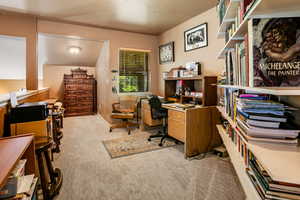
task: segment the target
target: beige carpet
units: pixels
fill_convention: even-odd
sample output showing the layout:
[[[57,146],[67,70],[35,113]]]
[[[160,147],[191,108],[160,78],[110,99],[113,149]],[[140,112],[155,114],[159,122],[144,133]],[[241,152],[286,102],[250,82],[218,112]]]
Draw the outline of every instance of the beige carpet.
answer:
[[[139,134],[126,136],[114,139],[107,140],[103,141],[103,145],[104,145],[111,158],[117,158],[125,156],[134,155],[134,154],[143,153],[156,150],[159,150],[163,148],[174,146],[176,145],[174,141],[165,140],[163,145],[161,148],[158,144],[160,143],[160,138],[158,138],[152,139],[149,143],[148,139],[151,134],[149,133],[141,133]]]
[[[62,147],[62,151],[59,156],[55,156],[55,166],[62,169],[64,176],[64,180],[61,192],[57,199],[60,200],[241,200],[245,199],[242,189],[232,166],[230,162],[221,160],[215,156],[209,155],[205,158],[201,160],[186,160],[183,155],[183,145],[176,145],[175,147],[165,148],[158,151],[154,151],[122,157],[117,159],[111,159],[101,141],[127,136],[127,131],[118,128],[109,134],[109,125],[98,116],[86,116],[84,117],[65,118],[64,135]],[[132,131],[133,136],[141,134],[139,131]]]

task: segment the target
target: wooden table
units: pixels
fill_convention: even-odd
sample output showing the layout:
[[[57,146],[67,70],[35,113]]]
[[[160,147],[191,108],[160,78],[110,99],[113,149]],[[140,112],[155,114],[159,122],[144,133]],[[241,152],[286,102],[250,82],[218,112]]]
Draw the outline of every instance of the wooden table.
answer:
[[[25,174],[35,174],[36,172],[35,159],[35,155],[34,138],[32,135],[28,134],[27,135],[23,135],[10,137],[6,138],[0,138],[0,188],[1,188],[5,185],[10,174],[20,159],[27,159],[25,171]]]

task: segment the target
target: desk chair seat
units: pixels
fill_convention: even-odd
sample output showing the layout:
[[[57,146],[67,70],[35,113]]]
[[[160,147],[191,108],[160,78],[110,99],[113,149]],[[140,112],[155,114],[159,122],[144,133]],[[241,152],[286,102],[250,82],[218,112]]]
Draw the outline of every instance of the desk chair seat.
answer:
[[[109,131],[112,132],[113,129],[118,128],[126,128],[128,132],[128,136],[131,132],[132,127],[138,127],[138,123],[136,122],[131,122],[135,119],[136,115],[137,103],[137,97],[131,96],[122,96],[124,97],[120,97],[120,101],[121,102],[112,104],[112,107],[113,111],[111,115],[111,118],[114,119],[121,120],[121,122],[112,124]]]

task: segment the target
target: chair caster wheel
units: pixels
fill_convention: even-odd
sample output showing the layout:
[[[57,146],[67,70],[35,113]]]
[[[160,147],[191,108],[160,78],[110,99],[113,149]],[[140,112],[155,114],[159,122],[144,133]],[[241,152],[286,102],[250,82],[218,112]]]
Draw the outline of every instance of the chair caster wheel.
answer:
[[[159,143],[159,146],[162,147],[164,145],[161,143]]]
[[[112,132],[112,128],[111,129],[110,127],[109,132]]]
[[[148,138],[149,143],[151,140],[151,138]]]

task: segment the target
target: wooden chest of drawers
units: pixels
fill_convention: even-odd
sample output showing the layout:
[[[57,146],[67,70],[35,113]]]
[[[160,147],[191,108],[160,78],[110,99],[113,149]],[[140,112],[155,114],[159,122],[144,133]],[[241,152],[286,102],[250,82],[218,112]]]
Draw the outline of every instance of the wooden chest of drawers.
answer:
[[[88,115],[96,113],[97,109],[96,88],[96,80],[92,75],[88,75],[86,70],[83,70],[79,68],[74,70],[71,70],[72,74],[70,75],[64,75],[64,99],[65,115],[67,116]]]

